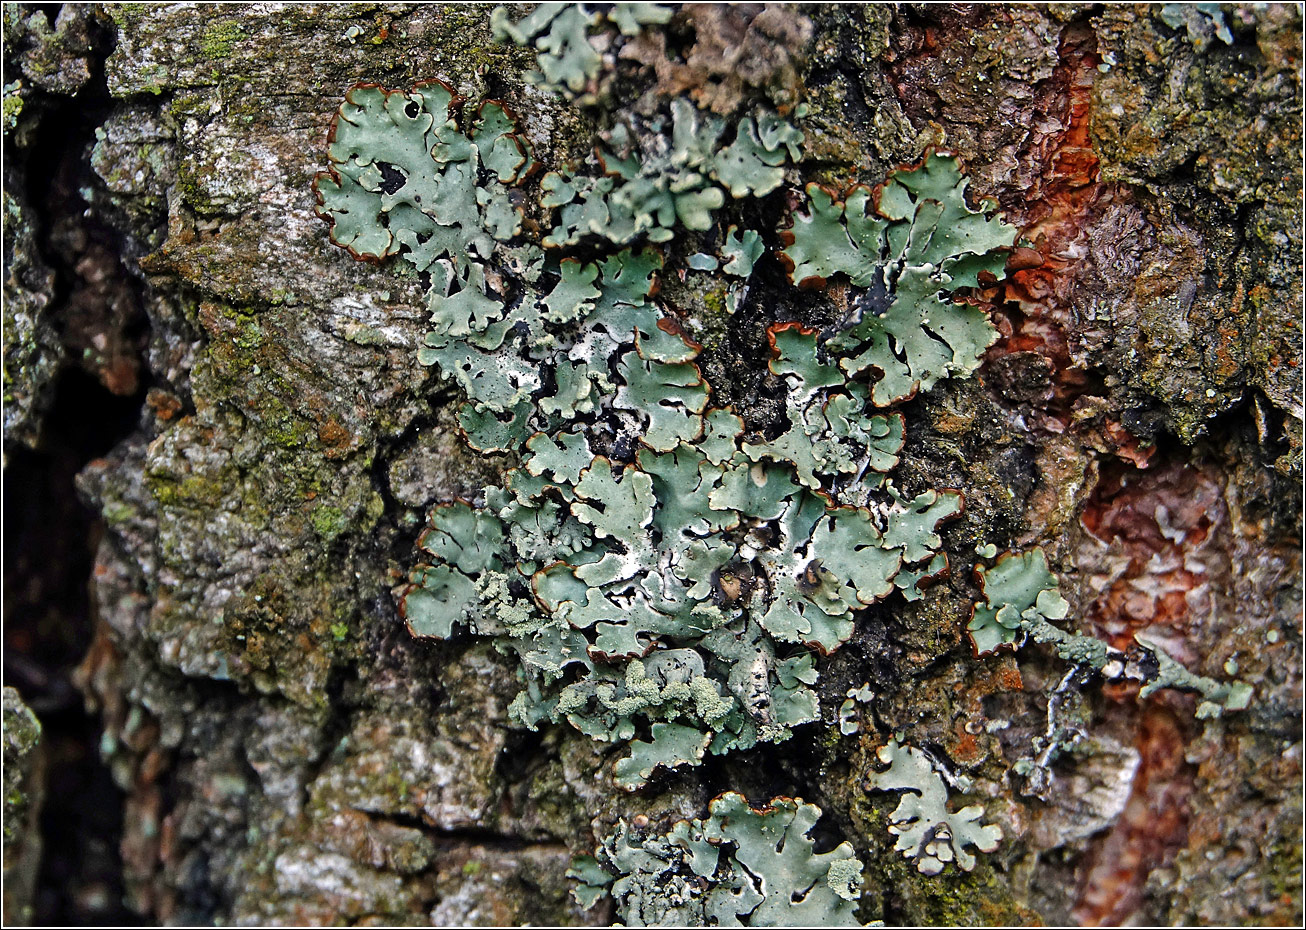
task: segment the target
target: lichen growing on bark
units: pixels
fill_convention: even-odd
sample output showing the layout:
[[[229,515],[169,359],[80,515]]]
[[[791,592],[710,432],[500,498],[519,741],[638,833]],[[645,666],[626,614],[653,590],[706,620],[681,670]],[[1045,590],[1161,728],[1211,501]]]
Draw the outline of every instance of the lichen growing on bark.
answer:
[[[86,470],[79,487],[106,519],[94,584],[103,627],[81,681],[106,723],[105,751],[126,798],[124,865],[132,905],[162,922],[604,923],[610,912],[580,913],[564,879],[570,852],[646,815],[655,826],[706,817],[710,794],[733,786],[755,802],[783,794],[818,801],[829,838],[850,840],[868,867],[860,914],[901,923],[1300,923],[1300,495],[1295,451],[1300,429],[1299,13],[1290,5],[1220,7],[1230,36],[1203,45],[1155,9],[979,6],[689,7],[632,38],[613,25],[594,102],[571,107],[520,81],[536,50],[493,42],[487,8],[439,6],[212,7],[65,4],[63,30],[40,9],[6,17],[6,65],[50,70],[49,89],[24,71],[17,132],[51,153],[55,126],[103,126],[58,172],[90,198],[54,225],[67,231],[89,215],[109,226],[143,310],[141,374],[151,394],[130,435]],[[503,100],[541,163],[596,180],[584,161],[614,99],[644,118],[681,95],[720,118],[784,112],[805,89],[804,156],[765,199],[726,197],[717,214],[724,235],[685,232],[663,263],[658,300],[676,307],[716,406],[733,405],[751,447],[773,447],[792,427],[787,400],[828,366],[778,361],[766,333],[773,321],[821,333],[856,314],[860,291],[836,278],[821,292],[790,288],[775,257],[788,214],[810,215],[802,185],[876,184],[932,143],[965,159],[972,206],[991,196],[1028,241],[999,281],[969,295],[1000,331],[971,379],[946,379],[906,403],[893,483],[908,502],[927,490],[959,487],[967,509],[939,532],[953,571],[866,608],[843,647],[814,661],[822,716],[783,746],[732,752],[628,795],[593,777],[617,758],[568,725],[527,732],[508,724],[516,663],[468,637],[418,642],[405,631],[388,588],[401,585],[428,509],[502,484],[502,457],[474,455],[459,438],[455,391],[411,363],[431,326],[421,279],[355,262],[329,248],[308,184],[344,90],[360,80],[401,89],[433,76],[472,101]],[[1194,720],[1197,698],[1167,690],[1137,700],[1137,683],[1070,676],[1051,644],[975,660],[965,630],[975,543],[1046,550],[1080,633],[1127,652],[1141,633],[1199,676],[1253,682],[1254,703],[1214,721]],[[938,758],[1005,838],[970,871],[923,877],[886,829],[898,798],[865,790],[879,751],[897,731]],[[575,440],[537,441],[539,481],[573,473]],[[556,406],[569,418],[605,389],[578,364]],[[762,248],[727,275],[729,227]],[[874,699],[852,702],[857,733],[839,733],[838,706],[864,688]],[[102,30],[94,50],[77,49],[75,17]],[[1046,773],[1006,779],[1014,759],[1040,764],[1046,735]],[[748,598],[753,578],[727,572],[722,589]],[[523,229],[544,236],[555,218],[524,211]],[[7,171],[33,159],[8,136]],[[69,98],[82,58],[91,82]],[[64,319],[61,290],[41,316]],[[583,272],[606,248],[575,256]],[[9,197],[31,189],[6,177]]]
[[[693,361],[701,348],[680,335],[682,324],[651,299],[663,256],[627,248],[596,263],[544,255],[522,233],[520,220],[500,228],[474,205],[501,200],[501,182],[524,179],[534,157],[518,139],[501,171],[493,167],[495,146],[518,137],[499,106],[494,131],[458,129],[445,85],[419,84],[406,93],[361,85],[350,91],[333,125],[328,155],[334,167],[316,179],[320,215],[332,223],[332,239],[360,259],[398,254],[433,277],[427,301],[434,324],[418,357],[458,384],[469,398],[460,418],[470,446],[514,452],[524,461],[502,487],[486,488],[482,507],[453,503],[436,508],[418,545],[437,561],[413,571],[402,608],[415,635],[445,638],[464,625],[520,657],[524,690],[511,712],[524,725],[564,720],[597,740],[628,742],[632,753],[615,766],[618,784],[639,787],[659,768],[698,763],[705,756],[788,738],[793,726],[816,720],[815,671],[808,656],[782,657],[786,642],[830,653],[852,635],[854,612],[947,567],[935,527],[961,508],[957,494],[926,492],[909,501],[885,481],[902,441],[902,418],[869,414],[869,401],[885,406],[954,373],[969,373],[994,334],[981,313],[936,298],[939,288],[970,286],[1000,270],[1012,230],[969,209],[955,162],[933,154],[917,169],[897,173],[876,190],[877,217],[847,215],[859,243],[857,263],[827,269],[889,293],[888,309],[867,307],[828,334],[780,323],[769,328],[773,373],[788,377],[790,431],[768,443],[738,443],[745,422],[728,409],[706,409],[711,387]],[[542,206],[558,210],[574,239],[554,232],[542,245],[555,249],[589,239],[666,241],[677,226],[708,231],[725,197],[706,178],[709,163],[720,181],[744,141],[795,158],[802,133],[772,116],[737,121],[731,147],[721,147],[722,123],[673,100],[670,150],[650,163],[648,143],[627,143],[603,161],[626,185],[577,204],[577,183],[554,172],[544,176]],[[837,251],[799,223],[788,254]],[[724,596],[727,577],[746,574],[758,589],[750,600]],[[845,505],[882,485],[888,493],[880,513]],[[776,177],[730,193],[760,198],[780,182]],[[643,447],[628,465],[614,440]],[[848,378],[874,369],[875,392]],[[895,352],[910,360],[899,373]]]
[[[604,838],[594,854],[574,858],[569,875],[577,879],[576,897],[587,909],[609,894],[616,900],[617,914],[625,926],[856,926],[855,905],[862,882],[862,865],[847,842],[818,855],[811,833],[822,811],[800,799],[776,798],[755,809],[740,795],[729,791],[710,802],[708,818],[678,821],[662,836],[621,821],[613,834]]]

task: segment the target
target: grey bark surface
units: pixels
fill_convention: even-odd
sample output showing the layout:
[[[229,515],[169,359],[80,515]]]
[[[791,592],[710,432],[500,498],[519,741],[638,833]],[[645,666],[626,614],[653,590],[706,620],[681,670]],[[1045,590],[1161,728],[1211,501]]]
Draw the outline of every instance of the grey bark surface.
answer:
[[[633,795],[613,785],[614,750],[567,728],[514,729],[506,711],[518,688],[513,665],[484,641],[419,642],[408,634],[394,601],[428,509],[495,482],[505,462],[470,452],[455,435],[455,393],[414,360],[426,326],[419,281],[336,249],[314,213],[313,175],[324,168],[327,127],[349,85],[443,79],[469,99],[504,99],[546,167],[586,154],[593,130],[586,114],[522,82],[533,55],[492,42],[488,7],[252,4],[247,6],[87,4],[46,11],[5,7],[5,94],[5,450],[37,443],[57,371],[80,365],[115,393],[147,392],[137,429],[79,475],[78,490],[104,520],[93,578],[98,627],[79,680],[105,727],[104,754],[125,797],[123,864],[130,907],[151,920],[237,923],[608,924],[611,913],[579,909],[563,872],[619,819],[700,817],[718,792],[798,795],[826,810],[832,842],[849,839],[869,866],[860,917],[899,923],[1095,922],[1296,923],[1301,921],[1301,16],[1292,5],[1224,6],[1230,42],[1145,7],[810,7],[814,36],[802,76],[809,105],[807,158],[789,182],[877,181],[933,143],[959,153],[979,194],[994,196],[1044,260],[986,295],[1003,336],[979,374],[911,401],[900,483],[962,490],[968,511],[944,533],[952,571],[918,603],[884,603],[866,611],[851,642],[821,664],[824,719],[785,742],[660,777]],[[1145,700],[1078,682],[1063,711],[1084,739],[1056,765],[1056,790],[1033,797],[1007,772],[1048,725],[1047,704],[1066,668],[1044,650],[975,658],[966,635],[976,543],[1047,550],[1080,629],[1107,638],[1149,628],[1194,672],[1253,683],[1252,708],[1214,720],[1193,720],[1193,697],[1169,693]],[[924,877],[895,851],[885,825],[894,800],[865,790],[876,749],[904,726],[976,783],[972,794],[1007,837],[973,872]],[[40,135],[94,96],[94,133],[71,156],[89,169],[80,194],[103,236],[62,232],[24,184]],[[846,690],[868,680],[880,695],[857,735],[842,736],[834,716]],[[763,345],[766,317],[731,320],[738,345]],[[721,357],[712,380],[751,384],[743,358]],[[802,319],[804,293],[791,289],[774,310]],[[54,263],[71,269],[72,286],[55,287]],[[706,296],[676,292],[695,313]]]

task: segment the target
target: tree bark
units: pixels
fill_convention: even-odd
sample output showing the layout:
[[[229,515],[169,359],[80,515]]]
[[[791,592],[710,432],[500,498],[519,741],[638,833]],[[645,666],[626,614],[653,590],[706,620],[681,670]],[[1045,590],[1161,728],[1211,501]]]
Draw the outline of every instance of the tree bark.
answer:
[[[785,184],[877,182],[933,145],[959,154],[975,195],[993,197],[1036,255],[979,295],[1001,333],[975,379],[947,381],[903,406],[908,428],[899,484],[961,489],[967,512],[943,532],[952,570],[917,603],[890,599],[863,612],[852,640],[819,665],[823,718],[791,739],[660,776],[632,795],[612,783],[613,749],[566,727],[514,728],[506,711],[518,688],[513,664],[482,639],[419,642],[407,632],[394,600],[429,508],[497,482],[506,462],[470,452],[454,435],[455,392],[415,361],[427,317],[416,276],[350,259],[314,215],[313,175],[326,167],[326,130],[348,87],[363,80],[395,88],[438,77],[470,100],[505,100],[548,170],[588,153],[596,116],[526,85],[529,51],[494,43],[483,6],[93,4],[5,9],[5,453],[49,443],[51,416],[98,418],[106,396],[126,398],[134,419],[79,472],[77,489],[101,521],[92,579],[95,631],[77,680],[104,725],[103,754],[123,795],[122,874],[130,909],[169,922],[610,923],[611,912],[580,910],[563,872],[619,819],[703,817],[709,798],[733,788],[757,802],[783,793],[820,804],[832,843],[848,839],[869,866],[859,917],[898,923],[1301,923],[1302,404],[1301,13],[1293,4],[1222,5],[1219,14],[1148,6],[808,6],[813,35],[799,74],[808,106],[804,159]],[[975,658],[967,634],[977,544],[1047,552],[1078,630],[1120,646],[1145,630],[1195,673],[1254,685],[1248,710],[1197,721],[1192,695],[1131,691],[1076,677],[1046,648]],[[889,796],[866,791],[877,749],[903,728],[966,777],[1005,840],[972,871],[924,877],[892,847]],[[768,316],[736,317],[716,380],[743,380],[771,319],[793,319],[806,295],[776,279]],[[1055,787],[1040,797],[1010,771],[1056,715],[1083,738],[1054,765]],[[879,695],[857,734],[841,735],[835,713],[847,690],[869,680]],[[84,370],[88,402],[54,402],[61,372]],[[637,94],[657,76],[623,61]],[[683,11],[671,25],[684,42],[697,21]]]

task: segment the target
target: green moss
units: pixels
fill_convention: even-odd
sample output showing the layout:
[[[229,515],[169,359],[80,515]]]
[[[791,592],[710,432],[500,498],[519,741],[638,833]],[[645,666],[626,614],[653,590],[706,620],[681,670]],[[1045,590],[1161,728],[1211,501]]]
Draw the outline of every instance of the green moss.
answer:
[[[211,477],[207,476],[194,475],[178,480],[168,477],[147,477],[147,485],[155,499],[161,506],[170,508],[211,509],[219,505],[225,496],[225,481],[226,473]]]
[[[263,404],[263,417],[261,423],[265,436],[278,446],[290,451],[298,451],[315,442],[316,435],[310,424],[292,413],[288,409],[279,399],[269,397]]]
[[[279,353],[272,353],[258,325],[249,318],[242,320],[230,340],[212,346],[209,357],[215,365],[210,369],[219,380],[218,395],[236,404],[245,415],[256,421],[265,437],[285,451],[301,454],[308,448],[320,448],[314,414],[321,411],[301,410],[303,388],[280,373],[286,363]],[[301,463],[289,466],[297,469],[317,466]]]
[[[123,523],[132,518],[136,512],[134,508],[127,504],[120,501],[107,501],[101,508],[101,514],[109,524],[118,524]]]
[[[200,216],[211,216],[221,214],[221,208],[211,200],[205,191],[197,169],[183,160],[176,173],[176,185],[182,201]]]
[[[143,17],[148,13],[149,4],[141,3],[124,2],[120,3],[107,4],[104,9],[116,25],[121,28],[129,26]]]
[[[296,292],[287,288],[277,287],[273,287],[267,293],[267,297],[268,303],[272,306],[279,306],[295,302],[299,299]]]
[[[238,43],[245,38],[245,34],[238,21],[234,19],[221,19],[212,23],[206,30],[200,40],[200,49],[204,56],[210,59],[224,59],[228,57]]]
[[[701,297],[703,312],[698,316],[702,328],[695,334],[706,350],[718,349],[725,337],[731,320],[731,315],[727,301],[730,285],[722,283],[704,292]]]
[[[359,621],[347,586],[332,572],[309,547],[260,575],[224,605],[217,638],[231,678],[250,683],[263,693],[279,693],[305,708],[320,709],[328,704],[325,682],[331,668],[350,657],[358,648],[349,635]],[[188,627],[194,621],[182,614],[173,622]],[[320,566],[317,571],[306,570],[314,562]]]
[[[1283,836],[1269,847],[1268,864],[1268,877],[1280,901],[1300,901],[1302,892],[1303,864],[1303,845],[1300,831],[1294,835]]]
[[[1038,926],[1044,924],[1039,915],[1018,903],[987,857],[981,857],[973,871],[966,872],[951,868],[939,875],[929,876],[920,873],[913,862],[893,853],[888,828],[893,800],[881,800],[876,796],[861,795],[851,798],[850,811],[861,832],[873,841],[871,855],[878,867],[867,872],[871,894],[862,898],[877,904],[863,908],[862,918],[881,918],[892,924],[924,926]]]
[[[810,112],[807,122],[810,140],[806,147],[805,156],[815,167],[807,173],[808,177],[821,183],[837,185],[847,182],[849,168],[864,166],[870,161],[861,140],[849,129],[844,114],[846,103],[842,86],[835,82],[813,90],[809,104]]]
[[[489,41],[490,36],[486,18],[482,12],[471,7],[451,4],[441,6],[442,40],[435,52],[437,59],[465,62],[469,70],[490,71],[494,73],[519,74],[534,60],[531,50]]]
[[[360,529],[364,532],[370,531],[385,513],[385,502],[381,495],[372,490],[364,502],[363,519],[360,523]]]
[[[993,868],[986,864],[969,873],[959,872],[931,879],[919,876],[910,882],[914,887],[897,886],[910,903],[906,909],[910,917],[903,922],[927,926],[1025,926],[1042,923],[1034,912],[1018,903],[1007,886],[1001,881]]]
[[[194,92],[180,91],[168,102],[168,113],[175,122],[181,124],[187,117],[198,117],[206,114],[211,104],[211,96]]]
[[[256,320],[252,316],[242,315],[237,318],[239,327],[231,338],[234,345],[241,349],[250,350],[260,347],[264,341],[264,337]]]
[[[157,96],[162,95],[167,87],[170,73],[166,65],[158,64],[144,70],[137,76],[141,83],[141,89],[145,92]]]
[[[1206,432],[1208,417],[1207,411],[1201,407],[1176,405],[1168,407],[1170,423],[1179,439],[1187,445],[1191,445]]]
[[[349,527],[349,520],[343,512],[336,507],[328,505],[320,505],[313,511],[312,520],[313,527],[318,536],[330,542],[343,533]]]

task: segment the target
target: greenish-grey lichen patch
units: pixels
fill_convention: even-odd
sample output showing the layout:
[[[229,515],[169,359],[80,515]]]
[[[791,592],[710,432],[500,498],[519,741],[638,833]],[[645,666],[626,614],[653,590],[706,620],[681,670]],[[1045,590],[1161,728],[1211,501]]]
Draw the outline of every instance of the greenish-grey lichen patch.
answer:
[[[315,178],[319,215],[332,223],[332,239],[358,257],[377,259],[402,252],[419,271],[429,269],[436,260],[449,256],[456,270],[453,284],[466,284],[469,260],[488,258],[496,241],[512,238],[519,226],[520,211],[508,204],[504,184],[518,181],[530,171],[533,160],[526,142],[511,131],[513,124],[496,101],[484,102],[472,126],[462,130],[453,117],[459,100],[448,85],[437,81],[420,83],[408,91],[388,90],[371,84],[352,87],[332,124],[328,153],[331,169]]]
[[[1162,688],[1172,688],[1199,693],[1202,699],[1196,710],[1196,716],[1200,719],[1220,717],[1224,711],[1237,711],[1246,709],[1252,700],[1253,688],[1243,681],[1222,682],[1190,672],[1153,642],[1143,636],[1135,636],[1138,644],[1153,654],[1158,665],[1156,677],[1144,685],[1139,694],[1142,699]]]
[[[977,570],[987,600],[985,605],[975,605],[972,618],[968,628],[976,653],[980,655],[991,653],[1001,645],[1016,644],[1023,640],[1022,618],[1027,611],[1049,619],[1065,619],[1069,607],[1059,593],[1059,583],[1049,570],[1045,554],[1039,548],[1025,553],[1007,553],[993,566]]]
[[[544,88],[584,102],[594,102],[596,89],[594,85],[604,66],[603,58],[591,36],[607,47],[612,30],[606,28],[610,24],[623,36],[636,36],[647,25],[662,25],[669,21],[674,11],[670,5],[642,2],[612,4],[605,8],[592,4],[541,4],[523,18],[514,22],[504,7],[495,7],[491,22],[496,39],[536,48],[538,71],[526,73],[527,80]]]
[[[1234,39],[1219,3],[1163,3],[1158,14],[1161,20],[1173,29],[1184,29],[1188,39],[1199,53],[1203,51],[1217,38],[1226,45],[1234,45]]]
[[[800,129],[763,107],[734,123],[698,110],[686,99],[672,100],[670,120],[660,115],[645,122],[617,123],[588,166],[588,172],[550,172],[541,183],[546,193],[541,205],[556,210],[556,226],[543,244],[560,249],[596,239],[620,245],[643,239],[653,242],[669,242],[678,227],[698,232],[712,228],[716,212],[731,199],[766,196],[782,183],[785,165],[797,162],[803,137]]]
[[[907,500],[885,481],[903,441],[902,416],[868,413],[871,398],[848,361],[813,331],[782,323],[771,328],[772,372],[788,381],[790,431],[762,444],[744,441],[740,418],[710,406],[711,388],[695,361],[700,351],[653,297],[662,256],[628,247],[595,262],[530,254],[515,223],[498,236],[485,236],[475,227],[477,192],[521,178],[530,159],[503,108],[483,103],[477,127],[465,133],[452,118],[448,88],[424,83],[407,93],[363,86],[351,91],[334,125],[331,173],[318,176],[319,198],[338,242],[360,256],[401,254],[430,275],[431,324],[418,358],[458,384],[469,398],[458,419],[475,449],[521,451],[524,462],[476,508],[461,503],[437,508],[421,544],[434,563],[413,570],[403,606],[415,635],[447,637],[461,626],[491,637],[521,661],[524,690],[510,710],[524,726],[563,720],[598,740],[626,742],[632,753],[616,765],[618,783],[637,788],[659,768],[698,763],[702,756],[787,738],[794,726],[816,720],[815,670],[807,653],[783,658],[785,643],[831,653],[851,636],[856,611],[900,589],[915,597],[919,581],[946,567],[936,527],[961,509],[958,494],[931,492]],[[651,153],[624,130],[608,138],[607,175],[597,181],[551,174],[544,178],[545,204],[560,210],[567,233],[544,240],[556,248],[600,232],[613,245],[670,237],[673,228],[708,229],[725,195],[710,179],[722,177],[734,196],[760,196],[780,182],[777,174],[741,188],[725,166],[749,156],[771,165],[796,156],[801,133],[762,111],[731,127],[678,99],[671,104],[671,148]],[[942,264],[995,258],[977,253],[1005,229],[954,205],[959,231],[944,233],[913,192],[961,194],[955,167],[931,161],[885,183],[902,191],[883,224],[887,241],[954,238],[955,244],[913,248]],[[756,232],[728,231],[725,275],[747,275],[761,248]],[[613,462],[586,438],[617,435],[644,446],[630,465]],[[888,497],[879,513],[835,499],[856,483],[860,497],[882,486]],[[932,332],[949,332],[944,317],[974,312],[939,302]],[[498,166],[486,156],[506,140],[515,154]],[[612,231],[612,204],[628,209],[625,232]],[[934,377],[968,369],[941,365]]]
[[[846,841],[831,851],[817,854],[810,833],[821,814],[819,807],[789,798],[777,798],[756,810],[740,795],[731,791],[711,801],[709,818],[677,821],[667,833],[658,835],[621,821],[614,833],[604,838],[593,855],[576,856],[568,875],[579,882],[574,896],[587,909],[607,895],[615,900],[618,918],[627,926],[857,926],[855,907],[862,883],[862,864]]]
[[[801,130],[762,105],[727,121],[677,97],[661,112],[614,122],[589,171],[551,171],[540,181],[541,207],[555,211],[555,229],[537,244],[520,219],[534,161],[506,108],[483,101],[475,122],[459,121],[451,89],[429,81],[404,92],[363,85],[351,89],[332,126],[329,171],[316,178],[320,214],[332,223],[332,239],[359,257],[401,256],[429,277],[430,328],[417,355],[467,396],[458,420],[472,448],[515,453],[522,463],[474,502],[437,506],[420,544],[432,561],[413,570],[402,603],[412,633],[442,639],[467,628],[518,658],[523,689],[509,711],[524,726],[564,721],[598,741],[625,743],[630,752],[614,766],[617,783],[635,789],[661,769],[789,737],[794,727],[818,719],[814,654],[829,654],[851,637],[857,612],[899,591],[917,598],[921,582],[947,569],[938,527],[962,509],[958,493],[930,491],[907,498],[887,478],[904,440],[903,418],[872,411],[952,374],[968,374],[994,330],[981,312],[937,297],[1000,271],[1012,229],[968,207],[956,160],[936,155],[885,180],[874,215],[846,211],[825,225],[861,243],[853,282],[869,290],[853,316],[825,333],[786,323],[771,326],[772,370],[786,388],[789,429],[769,439],[746,433],[740,416],[712,405],[712,388],[697,361],[702,350],[655,296],[666,256],[639,244],[669,242],[684,229],[722,246],[687,263],[725,280],[727,313],[739,302],[763,246],[757,230],[718,230],[717,212],[730,200],[764,197],[784,182],[784,167],[800,159]],[[586,31],[609,13],[541,8],[517,25],[497,14],[498,29],[518,42],[540,37],[545,81],[589,87]],[[609,15],[634,27],[650,19],[624,7]],[[899,358],[905,348],[911,367],[899,373],[880,353]],[[885,374],[869,391],[863,373],[870,367]],[[887,291],[890,314],[871,305]]]
[[[1252,687],[1241,681],[1224,682],[1191,673],[1148,637],[1134,637],[1144,655],[1127,654],[1092,636],[1062,630],[1052,622],[1066,619],[1071,605],[1061,596],[1059,580],[1050,572],[1045,554],[1040,548],[1021,553],[1005,552],[993,566],[977,570],[987,602],[974,605],[969,631],[977,654],[985,654],[1007,645],[1019,646],[1027,636],[1040,644],[1052,645],[1061,660],[1089,668],[1109,679],[1131,678],[1144,684],[1138,695],[1144,699],[1162,687],[1198,693],[1202,698],[1195,713],[1199,719],[1218,717],[1224,712],[1244,710],[1252,698]]]
[[[796,215],[785,235],[787,244],[782,256],[796,284],[823,284],[828,277],[843,276],[856,286],[870,289],[829,346],[847,355],[839,363],[850,376],[873,373],[873,401],[882,407],[903,400],[953,374],[967,376],[977,368],[984,350],[997,338],[995,330],[981,310],[945,299],[939,295],[995,279],[1003,272],[1007,250],[1015,243],[1015,229],[996,217],[970,207],[965,196],[968,182],[955,158],[931,152],[915,170],[896,172],[874,191],[857,186],[841,204],[820,185],[808,184],[809,213]]]
[[[895,849],[914,862],[921,873],[931,875],[940,873],[948,863],[955,862],[962,871],[973,870],[976,860],[967,847],[972,846],[982,852],[991,852],[996,849],[1003,835],[999,826],[981,824],[982,807],[971,805],[955,812],[949,811],[947,786],[927,755],[919,749],[903,746],[894,740],[879,750],[879,760],[889,766],[885,771],[871,774],[871,785],[879,791],[904,791],[898,807],[890,815],[889,832],[898,837]]]

